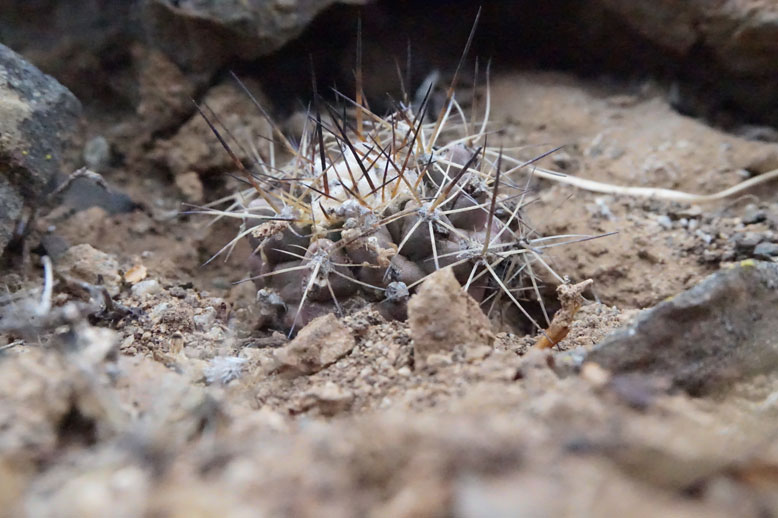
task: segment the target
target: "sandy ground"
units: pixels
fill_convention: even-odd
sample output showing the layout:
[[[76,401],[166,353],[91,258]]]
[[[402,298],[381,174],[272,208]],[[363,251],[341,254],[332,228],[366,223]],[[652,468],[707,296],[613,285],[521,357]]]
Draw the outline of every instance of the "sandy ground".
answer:
[[[778,209],[772,184],[741,197],[695,206],[591,192],[522,175],[513,180],[528,183],[532,200],[525,217],[543,234],[617,234],[548,251],[546,259],[556,271],[576,282],[591,278],[594,285],[567,338],[550,352],[530,350],[534,340],[496,327],[494,345],[440,357],[422,367],[414,363],[411,331],[406,323],[385,321],[370,307],[357,308],[343,323],[344,352],[309,374],[279,369],[278,355],[288,342],[283,334],[257,330],[251,283],[232,285],[245,275],[248,246],[241,242],[228,259],[201,265],[233,236],[236,229],[223,221],[209,227],[207,217],[179,214],[183,204],[215,200],[235,184],[182,173],[174,180],[147,173],[154,161],[140,160],[108,175],[108,181],[142,205],[132,213],[110,214],[98,207],[77,211],[62,206],[37,224],[43,235],[75,245],[85,243],[108,255],[93,258],[114,281],[118,301],[132,311],[113,322],[93,321],[79,335],[94,356],[76,361],[54,344],[67,340],[59,331],[9,347],[0,366],[0,391],[0,436],[8,447],[0,455],[0,513],[9,516],[195,516],[462,516],[772,516],[778,513],[778,451],[773,440],[776,410],[773,379],[759,377],[716,397],[697,398],[667,390],[658,379],[618,379],[591,364],[576,370],[575,358],[643,309],[690,287],[722,266],[752,256],[754,244],[775,241]],[[499,145],[523,147],[514,154],[522,159],[562,144],[565,148],[540,163],[547,168],[618,185],[663,187],[708,194],[778,166],[778,145],[742,139],[672,111],[661,88],[649,83],[627,86],[588,82],[560,74],[528,72],[493,78],[492,117]],[[240,357],[233,380],[224,386],[219,379],[232,371],[217,362],[224,357]],[[184,134],[193,149],[210,136],[201,128]],[[60,306],[78,297],[71,291],[59,288],[54,303]],[[27,281],[9,275],[8,286],[40,284],[37,272]],[[95,344],[116,343],[113,353]],[[81,270],[71,264],[63,268],[69,275]]]

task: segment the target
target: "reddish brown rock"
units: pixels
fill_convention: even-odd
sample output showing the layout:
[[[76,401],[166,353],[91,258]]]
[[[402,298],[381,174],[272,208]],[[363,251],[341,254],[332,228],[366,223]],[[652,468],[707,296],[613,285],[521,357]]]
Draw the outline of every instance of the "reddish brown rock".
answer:
[[[295,339],[276,353],[275,357],[279,364],[278,371],[293,374],[311,374],[319,371],[350,352],[355,347],[355,340],[347,327],[331,313],[313,320],[301,330]]]
[[[423,283],[416,294],[408,302],[408,319],[414,344],[414,353],[417,364],[423,364],[430,354],[453,352],[458,347],[468,348],[492,344],[494,339],[488,319],[480,309],[476,301],[462,290],[451,269],[445,268],[433,274]]]

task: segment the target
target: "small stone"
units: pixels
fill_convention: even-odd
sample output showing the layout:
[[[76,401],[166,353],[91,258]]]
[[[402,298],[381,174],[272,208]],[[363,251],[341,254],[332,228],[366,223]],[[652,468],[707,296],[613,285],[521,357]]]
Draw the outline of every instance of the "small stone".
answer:
[[[702,214],[702,209],[697,205],[692,205],[678,210],[673,213],[678,217],[681,218],[691,219],[700,217]]]
[[[299,402],[297,410],[304,411],[316,408],[320,414],[327,417],[331,417],[349,409],[354,399],[354,395],[351,391],[345,390],[334,383],[330,381],[322,386],[319,386],[304,394]]]
[[[475,346],[477,347],[468,348],[465,352],[465,359],[468,363],[472,363],[480,361],[487,357],[492,352],[493,348],[487,345]]]
[[[578,164],[576,160],[568,153],[564,151],[558,151],[551,156],[552,162],[556,168],[562,171],[569,172],[573,172],[578,168]]]
[[[434,369],[444,367],[453,364],[452,354],[434,353],[430,353],[425,359],[424,366],[428,368]]]
[[[83,157],[87,167],[99,173],[104,171],[109,166],[111,155],[110,144],[103,136],[98,136],[89,140],[84,147],[83,153]]]
[[[405,377],[406,377],[410,376],[412,371],[411,370],[408,366],[404,366],[397,370],[398,375]]]
[[[744,212],[742,219],[742,222],[747,225],[753,224],[765,221],[767,219],[767,215],[765,211],[760,209],[756,204],[750,204],[745,207]]]
[[[663,229],[668,230],[672,229],[673,224],[671,219],[669,216],[665,215],[661,215],[657,217],[657,222]]]
[[[159,293],[162,289],[160,283],[155,279],[147,279],[136,284],[131,288],[131,292],[133,296],[140,298],[153,295]]]
[[[184,347],[185,341],[183,334],[179,332],[175,332],[171,337],[169,347],[170,352],[174,354],[178,354],[182,352]]]
[[[199,202],[203,200],[204,196],[204,188],[198,174],[194,172],[189,172],[181,174],[175,176],[175,183],[177,187],[181,192],[186,200],[190,202]]]
[[[69,248],[58,260],[56,266],[57,272],[65,276],[94,285],[104,285],[111,295],[117,295],[121,281],[118,264],[115,257],[94,248],[88,244],[80,244]]]
[[[289,344],[275,351],[275,358],[279,365],[277,370],[294,375],[311,374],[319,371],[350,352],[355,347],[355,340],[347,327],[332,314],[328,314],[316,318],[306,325]]]
[[[758,244],[763,240],[763,236],[761,234],[754,232],[746,232],[744,233],[737,233],[731,238],[737,250],[744,253],[751,253]]]
[[[763,242],[757,245],[754,249],[753,255],[757,258],[770,260],[771,259],[778,256],[778,243]]]
[[[703,251],[702,260],[707,263],[711,263],[720,262],[722,258],[722,253],[719,251],[707,249]]]
[[[130,284],[135,284],[141,281],[146,278],[147,274],[147,268],[143,265],[135,265],[128,270],[124,275],[124,281]]]
[[[491,346],[494,340],[494,335],[491,330],[490,323],[475,300],[463,291],[450,268],[444,268],[432,274],[423,282],[418,291],[408,302],[408,319],[414,346],[414,353],[417,364],[422,365],[431,354],[452,352],[458,347],[470,348],[484,345]]]
[[[588,361],[581,366],[580,376],[593,385],[597,387],[605,386],[611,378],[609,372],[596,363]]]

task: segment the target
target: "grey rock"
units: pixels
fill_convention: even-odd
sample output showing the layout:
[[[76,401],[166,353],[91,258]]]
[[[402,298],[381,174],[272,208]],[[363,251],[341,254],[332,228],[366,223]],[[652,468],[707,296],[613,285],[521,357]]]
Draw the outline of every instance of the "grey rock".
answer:
[[[761,259],[765,259],[769,260],[775,257],[778,257],[778,243],[773,243],[765,242],[757,245],[754,249],[754,257]]]
[[[138,15],[140,0],[3,0],[0,12],[0,41],[22,55],[42,70],[55,77],[79,98],[85,101],[99,100],[110,104],[131,102],[137,94],[137,87],[133,85],[134,71],[130,65],[132,59],[133,41],[142,37],[142,29]]]
[[[589,353],[587,360],[595,362],[616,374],[637,373],[666,378],[675,386],[693,395],[719,394],[726,392],[733,383],[778,369],[778,321],[775,317],[778,306],[778,264],[745,260],[739,266],[716,272],[691,289],[640,314],[632,324],[611,334]]]
[[[270,54],[301,33],[314,17],[321,11],[335,3],[363,4],[366,0],[145,0],[143,8],[144,22],[154,44],[185,70],[197,72],[215,70],[231,58],[253,59]]]
[[[732,239],[736,249],[741,252],[751,253],[758,244],[763,241],[763,237],[760,233],[752,232],[747,232],[743,233],[738,233],[733,236]]]
[[[81,104],[68,90],[51,77],[44,74],[7,47],[0,45],[0,251],[4,248],[25,205],[33,206],[52,184],[66,161],[65,157],[72,147],[81,113]]]
[[[83,157],[87,167],[99,173],[104,171],[109,164],[111,156],[111,151],[109,142],[102,136],[96,136],[89,140],[85,145],[83,151]]]
[[[753,224],[765,221],[767,219],[767,215],[765,211],[761,209],[755,204],[750,204],[745,207],[744,212],[742,218],[742,222],[747,225]]]

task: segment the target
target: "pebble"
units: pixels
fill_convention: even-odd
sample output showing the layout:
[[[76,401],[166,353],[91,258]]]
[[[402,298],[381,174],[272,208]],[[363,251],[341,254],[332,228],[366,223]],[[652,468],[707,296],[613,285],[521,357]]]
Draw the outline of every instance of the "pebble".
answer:
[[[59,257],[55,266],[57,272],[68,277],[86,282],[93,285],[104,285],[112,296],[117,294],[122,280],[119,274],[118,262],[115,256],[103,252],[86,243],[71,247]]]
[[[308,323],[289,344],[275,351],[274,356],[278,365],[277,370],[293,376],[311,374],[319,371],[351,352],[355,345],[355,340],[347,327],[332,314],[328,314],[317,318]]]
[[[743,233],[738,233],[732,236],[732,241],[734,242],[735,248],[742,252],[746,252],[750,253],[759,243],[763,241],[763,237],[761,234],[754,232],[747,232]]]
[[[87,166],[94,171],[99,173],[105,171],[109,164],[111,156],[110,144],[103,136],[96,136],[88,141],[84,147],[83,152],[83,158]]]
[[[748,204],[744,210],[744,214],[742,218],[742,222],[747,225],[753,224],[765,221],[767,217],[766,211],[759,209],[758,205],[752,204]]]
[[[155,279],[148,279],[139,282],[131,288],[132,295],[136,297],[141,298],[159,293],[162,289],[160,283]]]
[[[673,224],[671,219],[669,216],[665,215],[661,215],[657,217],[657,222],[663,229],[668,230],[672,229]]]
[[[489,321],[479,307],[478,303],[462,290],[451,269],[444,268],[429,276],[421,285],[416,294],[412,296],[408,304],[408,321],[414,345],[414,355],[417,365],[422,366],[426,363],[441,360],[436,355],[449,356],[459,345],[467,349],[483,345],[492,346],[494,338]]]
[[[778,256],[778,243],[763,242],[758,244],[754,249],[754,257],[762,259],[771,259]]]
[[[209,331],[215,322],[216,318],[216,310],[213,306],[209,306],[203,310],[203,313],[193,316],[194,323],[198,330],[203,331]]]

